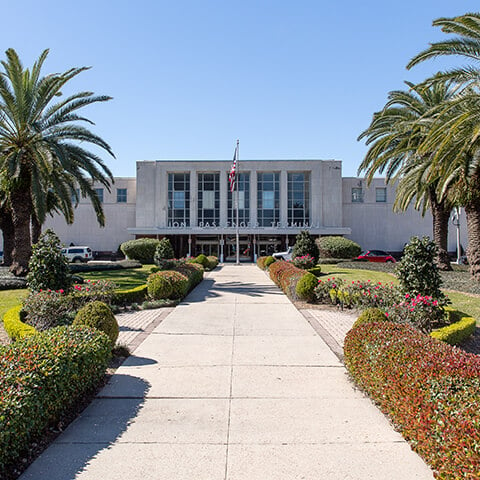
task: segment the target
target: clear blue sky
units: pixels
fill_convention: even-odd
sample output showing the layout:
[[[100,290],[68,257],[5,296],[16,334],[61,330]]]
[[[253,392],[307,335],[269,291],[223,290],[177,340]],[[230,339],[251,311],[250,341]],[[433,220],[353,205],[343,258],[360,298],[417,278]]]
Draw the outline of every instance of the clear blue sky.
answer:
[[[232,157],[236,139],[240,138],[240,157],[244,159],[314,158],[343,160],[343,176],[353,176],[367,148],[356,138],[369,124],[372,114],[383,106],[388,92],[402,87],[404,80],[420,81],[452,61],[432,61],[408,71],[404,68],[409,59],[432,42],[449,37],[430,25],[435,18],[480,10],[478,1],[406,0],[399,2],[375,0],[333,2],[320,0],[203,0],[78,1],[2,1],[1,57],[9,46],[15,48],[26,66],[30,66],[44,48],[50,48],[50,54],[45,65],[45,73],[63,71],[73,66],[92,66],[91,70],[78,76],[70,85],[73,90],[89,90],[114,97],[110,102],[88,108],[85,114],[96,123],[94,130],[111,144],[117,159],[106,159],[115,176],[135,176],[135,161],[140,160],[173,159],[228,159]]]

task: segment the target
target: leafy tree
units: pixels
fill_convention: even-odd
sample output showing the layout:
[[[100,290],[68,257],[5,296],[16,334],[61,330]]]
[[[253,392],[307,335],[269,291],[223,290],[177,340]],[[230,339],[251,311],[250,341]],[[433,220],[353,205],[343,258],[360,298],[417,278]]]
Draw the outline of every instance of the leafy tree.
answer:
[[[423,151],[433,148],[436,150],[433,166],[441,175],[440,190],[450,189],[456,202],[464,206],[467,218],[468,240],[467,254],[472,276],[480,282],[480,166],[479,162],[480,148],[479,138],[480,118],[480,94],[478,88],[480,77],[480,70],[477,65],[480,60],[480,13],[468,13],[461,16],[450,18],[441,18],[434,21],[432,25],[441,27],[442,31],[456,36],[446,41],[432,43],[429,48],[421,52],[410,61],[406,68],[411,68],[421,62],[435,57],[453,55],[462,57],[474,63],[442,72],[428,81],[434,83],[441,79],[452,79],[458,82],[463,82],[467,87],[465,94],[445,107],[437,119],[434,127],[423,143]]]
[[[437,300],[443,301],[446,298],[440,289],[442,282],[438,267],[434,261],[437,254],[437,248],[434,242],[432,242],[428,236],[421,239],[417,237],[412,237],[409,244],[405,247],[402,259],[398,262],[395,270],[400,286],[402,292],[411,296],[430,296]]]
[[[296,241],[293,250],[293,258],[306,255],[310,255],[315,259],[315,263],[318,263],[319,253],[318,248],[316,244],[313,236],[307,231],[301,231],[296,237]]]
[[[58,290],[62,289],[66,291],[71,287],[71,277],[68,262],[66,258],[61,251],[61,244],[59,239],[53,231],[49,229],[45,233],[41,235],[38,243],[33,245],[33,251],[29,263],[29,272],[27,276],[27,285],[32,291],[49,290]]]
[[[0,74],[0,170],[6,179],[5,188],[11,209],[14,228],[14,244],[12,270],[17,276],[26,274],[31,251],[31,220],[37,227],[44,222],[46,214],[52,210],[52,197],[55,205],[66,217],[73,218],[72,195],[78,186],[81,196],[90,198],[101,226],[105,223],[101,204],[93,186],[93,181],[98,181],[109,190],[113,176],[102,160],[95,154],[85,149],[84,145],[92,144],[113,156],[113,152],[107,143],[81,124],[92,122],[77,112],[88,105],[109,100],[108,96],[95,96],[90,92],[79,92],[57,101],[66,83],[88,68],[72,68],[63,73],[41,76],[41,70],[49,50],[43,52],[30,70],[24,68],[15,50],[9,48],[6,52],[7,60],[1,62],[3,70]]]
[[[399,181],[398,197],[395,203],[395,210],[406,210],[411,203],[424,214],[429,208],[432,212],[434,240],[438,248],[437,262],[443,270],[451,270],[448,254],[448,224],[450,212],[453,206],[444,193],[441,197],[437,192],[438,176],[431,173],[436,171],[431,167],[435,149],[421,149],[427,136],[433,127],[436,118],[447,103],[459,93],[459,89],[449,81],[443,82],[438,81],[431,85],[415,85],[409,82],[405,82],[410,91],[392,91],[389,95],[389,100],[382,111],[376,113],[369,127],[360,135],[359,140],[365,137],[369,150],[358,170],[366,173],[367,184],[371,184],[375,174],[386,172],[386,183]],[[419,171],[424,173],[425,168],[430,175],[419,175]]]

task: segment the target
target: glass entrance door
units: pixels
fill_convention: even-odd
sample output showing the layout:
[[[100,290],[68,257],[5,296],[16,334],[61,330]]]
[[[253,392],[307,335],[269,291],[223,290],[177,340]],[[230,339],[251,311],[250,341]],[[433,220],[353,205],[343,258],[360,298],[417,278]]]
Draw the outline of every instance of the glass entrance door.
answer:
[[[240,252],[239,258],[241,262],[248,262],[252,261],[253,257],[253,247],[250,236],[240,236],[239,240]],[[236,236],[228,236],[226,239],[226,244],[225,261],[230,262],[236,262]]]

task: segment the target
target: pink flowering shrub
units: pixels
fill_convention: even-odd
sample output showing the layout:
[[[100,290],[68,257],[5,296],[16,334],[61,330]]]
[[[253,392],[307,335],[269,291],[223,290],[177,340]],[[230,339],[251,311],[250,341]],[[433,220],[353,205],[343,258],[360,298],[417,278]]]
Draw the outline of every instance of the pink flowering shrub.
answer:
[[[43,290],[38,292],[31,292],[24,301],[22,309],[26,323],[32,326],[39,331],[47,330],[56,326],[68,324],[72,310],[71,305],[63,290],[56,291],[50,290]]]
[[[314,257],[308,254],[304,255],[295,257],[292,261],[293,264],[298,268],[300,268],[306,270],[313,268],[316,265],[316,261]]]
[[[405,294],[404,298],[399,302],[392,305],[386,309],[386,314],[389,320],[399,323],[409,324],[425,333],[430,333],[434,328],[438,328],[444,326],[446,321],[446,311],[440,306],[438,301],[429,296],[422,296],[420,295],[412,296]]]
[[[105,303],[111,303],[116,286],[113,282],[104,280],[92,281],[87,280],[84,284],[77,284],[73,285],[71,292],[67,293],[63,289],[57,290],[41,290],[38,292],[31,292],[23,303],[22,311],[26,323],[41,331],[61,325],[71,324],[76,313],[80,308],[88,303],[95,301],[102,301]]]
[[[319,303],[333,304],[337,304],[337,298],[338,292],[344,284],[343,280],[332,277],[325,280],[319,279],[318,284],[314,291],[315,296]]]

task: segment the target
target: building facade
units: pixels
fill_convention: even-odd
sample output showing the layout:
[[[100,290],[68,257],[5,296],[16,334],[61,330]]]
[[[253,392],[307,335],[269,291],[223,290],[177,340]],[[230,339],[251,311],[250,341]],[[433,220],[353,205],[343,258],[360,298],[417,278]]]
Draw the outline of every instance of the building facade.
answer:
[[[65,244],[88,245],[95,251],[116,251],[123,241],[141,237],[170,238],[177,256],[205,254],[219,256],[222,261],[233,261],[236,257],[236,234],[238,229],[240,240],[240,258],[244,261],[252,261],[258,256],[280,251],[294,243],[295,236],[302,230],[307,230],[314,236],[342,235],[352,239],[366,249],[381,249],[395,252],[401,251],[412,235],[432,235],[432,222],[429,214],[424,218],[413,209],[401,214],[392,212],[396,189],[392,186],[386,186],[383,179],[375,179],[369,188],[361,178],[342,178],[340,161],[330,160],[240,160],[237,173],[238,191],[231,192],[228,177],[231,167],[231,161],[137,161],[137,178],[116,178],[110,193],[99,187],[99,193],[104,204],[106,227],[98,227],[93,209],[87,200],[82,200],[76,209],[74,225],[67,226],[61,217],[51,219],[46,225],[54,229]],[[454,252],[456,246],[456,232],[450,228],[449,249]],[[236,204],[238,194],[238,219]],[[466,239],[463,226],[462,238]]]

